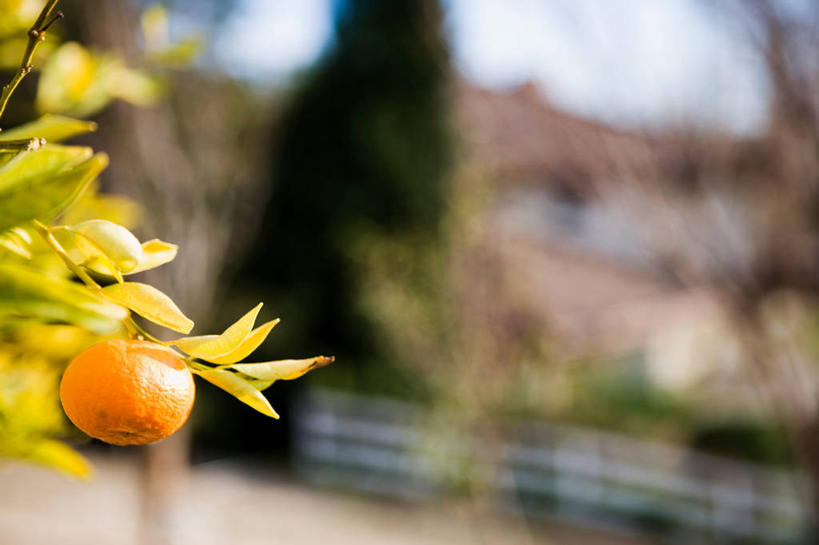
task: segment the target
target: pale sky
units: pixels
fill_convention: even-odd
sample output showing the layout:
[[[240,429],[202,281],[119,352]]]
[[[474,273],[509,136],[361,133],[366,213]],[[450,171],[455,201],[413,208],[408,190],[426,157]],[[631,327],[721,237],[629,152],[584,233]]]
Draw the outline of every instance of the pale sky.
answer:
[[[532,79],[551,101],[571,111],[628,126],[651,125],[695,119],[698,123],[727,126],[737,131],[750,131],[762,124],[767,92],[759,58],[740,42],[741,33],[734,18],[718,9],[719,2],[682,0],[443,0],[456,67],[475,83],[502,89]],[[241,7],[213,43],[213,51],[220,63],[238,76],[252,75],[257,79],[281,79],[309,66],[325,48],[331,34],[333,0],[240,0]],[[242,31],[254,27],[256,32]]]

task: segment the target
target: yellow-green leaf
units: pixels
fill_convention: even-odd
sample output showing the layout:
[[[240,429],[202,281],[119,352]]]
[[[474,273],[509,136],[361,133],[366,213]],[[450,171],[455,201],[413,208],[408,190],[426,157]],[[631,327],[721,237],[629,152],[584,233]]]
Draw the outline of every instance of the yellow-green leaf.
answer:
[[[194,61],[204,48],[206,41],[202,35],[190,35],[179,41],[166,47],[154,50],[149,53],[150,59],[164,66],[182,68]]]
[[[106,286],[102,291],[113,301],[126,307],[148,320],[178,332],[187,333],[193,328],[194,322],[187,318],[172,300],[158,289],[146,284],[131,282],[125,282]]]
[[[127,228],[143,223],[144,215],[141,205],[132,199],[124,196],[111,194],[98,194],[98,183],[92,183],[72,207],[68,209],[62,217],[61,223],[65,225],[73,225],[91,219],[104,219],[115,222]]]
[[[28,448],[21,449],[16,453],[18,458],[55,468],[68,474],[84,479],[89,479],[92,473],[92,468],[85,458],[62,442],[48,439],[44,439],[34,443]]]
[[[262,344],[273,328],[280,322],[279,318],[265,323],[251,331],[243,341],[233,350],[221,356],[209,359],[208,361],[218,364],[231,364],[239,362],[248,356]]]
[[[15,228],[0,234],[0,246],[4,247],[5,249],[14,253],[23,258],[30,259],[32,256],[29,246],[31,242],[31,238],[25,230],[19,228]]]
[[[171,261],[176,257],[178,249],[177,245],[169,243],[157,239],[153,239],[142,244],[142,256],[138,265],[127,274],[134,274],[158,267]]]
[[[151,50],[165,47],[169,38],[169,27],[167,10],[162,4],[154,4],[141,13],[140,23],[144,41],[147,49]]]
[[[108,157],[104,154],[91,155],[90,149],[58,146],[47,146],[37,151],[22,153],[0,168],[0,230],[16,226],[32,219],[37,219],[47,223],[67,208],[83,193],[85,189],[108,164]]]
[[[45,177],[50,177],[71,168],[76,165],[91,158],[93,154],[92,148],[77,146],[46,145],[36,150],[20,153],[0,168],[0,192],[4,192],[12,188],[26,185]]]
[[[221,357],[237,349],[251,332],[257,316],[263,304],[259,304],[229,327],[220,335],[212,335],[189,337],[178,339],[169,343],[176,346],[191,356],[209,361],[213,358]]]
[[[76,42],[65,42],[50,56],[42,68],[35,103],[37,110],[44,113],[64,113],[83,118],[102,109],[111,99],[111,75],[120,63],[107,55],[100,53],[93,53]]]
[[[12,140],[21,140],[31,138],[44,138],[49,142],[57,142],[86,133],[96,131],[98,125],[94,122],[76,119],[59,115],[47,114],[34,121],[0,132],[0,142]]]
[[[71,230],[81,234],[94,243],[109,259],[119,271],[126,273],[135,269],[142,259],[142,247],[138,239],[127,229],[113,222],[95,219],[83,222],[70,227]]]
[[[121,66],[109,78],[111,82],[109,88],[112,97],[119,98],[133,104],[140,106],[150,106],[160,99],[164,91],[162,81],[150,75],[145,72]]]
[[[56,239],[60,246],[69,256],[73,262],[90,269],[98,273],[113,276],[118,282],[122,282],[122,276],[116,265],[104,251],[93,241],[82,234],[64,226],[59,226],[50,229],[52,236]]]
[[[33,271],[29,268],[10,265],[0,265],[0,317],[33,317],[41,320],[73,323],[102,334],[112,333],[121,327],[121,321],[127,317],[127,311],[122,307],[97,296],[88,289],[66,279],[50,277]]]
[[[226,370],[220,369],[196,371],[204,379],[229,393],[238,399],[261,413],[276,419],[280,418],[266,398],[248,382],[236,374]]]
[[[302,376],[313,369],[327,365],[334,361],[334,357],[319,356],[314,358],[282,360],[259,363],[236,364],[230,367],[231,368],[266,384],[265,388],[277,380],[290,380],[298,378]]]

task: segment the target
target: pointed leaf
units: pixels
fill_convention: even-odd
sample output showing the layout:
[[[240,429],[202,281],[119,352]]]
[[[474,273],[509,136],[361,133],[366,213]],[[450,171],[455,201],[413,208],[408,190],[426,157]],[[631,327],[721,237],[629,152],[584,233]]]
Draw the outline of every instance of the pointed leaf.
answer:
[[[46,114],[37,120],[14,128],[3,131],[0,135],[0,142],[12,140],[21,140],[31,138],[44,138],[49,142],[58,142],[79,135],[97,130],[97,123],[58,115]]]
[[[210,335],[181,338],[170,343],[176,346],[191,356],[210,361],[211,358],[217,358],[225,355],[237,349],[244,340],[251,332],[257,316],[263,304],[259,304],[229,327],[220,335]]]
[[[62,442],[54,440],[46,439],[37,442],[30,446],[15,453],[18,458],[44,465],[57,469],[71,475],[84,479],[91,478],[92,468],[85,458]]]
[[[0,193],[7,191],[16,186],[25,186],[41,178],[52,176],[69,169],[89,159],[93,156],[92,148],[76,146],[47,145],[36,150],[23,152],[17,155],[11,160],[0,168]]]
[[[267,384],[262,390],[277,380],[290,380],[298,378],[302,376],[311,370],[320,367],[328,365],[334,361],[334,356],[329,357],[319,356],[315,358],[283,360],[259,363],[235,364],[229,368],[235,370],[261,382]]]
[[[28,268],[10,265],[0,265],[0,317],[33,317],[41,320],[73,323],[102,334],[112,333],[121,327],[121,321],[127,317],[127,312],[124,308],[99,297],[83,286],[64,279],[51,277],[35,272]]]
[[[125,282],[106,286],[102,291],[112,300],[130,309],[139,315],[153,322],[178,332],[187,333],[193,328],[194,323],[186,317],[173,301],[168,296],[152,286],[146,284],[131,282]]]
[[[106,154],[98,154],[79,162],[68,156],[53,160],[46,158],[41,162],[34,161],[11,165],[18,160],[19,156],[0,168],[0,231],[16,226],[33,219],[37,219],[47,223],[62,212],[76,200],[97,176],[109,164]],[[32,157],[48,148],[39,151],[20,154],[24,157]]]
[[[177,245],[169,243],[157,239],[153,239],[142,244],[142,257],[138,265],[126,274],[134,274],[158,267],[171,261],[176,257],[178,249]]]
[[[218,364],[231,364],[239,362],[248,356],[261,345],[274,327],[280,322],[279,318],[266,323],[251,331],[243,341],[233,350],[221,356],[209,359],[208,361]]]
[[[220,369],[210,369],[196,372],[204,379],[229,393],[241,401],[262,413],[275,419],[279,419],[279,416],[272,407],[267,399],[249,383],[236,374],[226,370]]]

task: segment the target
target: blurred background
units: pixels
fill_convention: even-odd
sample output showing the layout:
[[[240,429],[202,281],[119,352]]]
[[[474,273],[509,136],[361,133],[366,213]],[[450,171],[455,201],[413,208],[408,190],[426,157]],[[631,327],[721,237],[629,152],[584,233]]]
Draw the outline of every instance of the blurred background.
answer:
[[[26,79],[3,122],[13,125],[49,111],[89,117],[99,123],[99,132],[79,140],[111,155],[101,188],[133,199],[140,207],[122,204],[143,238],[158,237],[181,245],[178,259],[149,277],[197,322],[197,331],[219,331],[260,300],[266,319],[283,318],[255,360],[335,354],[334,365],[266,391],[282,419],[274,422],[200,380],[193,415],[181,434],[151,447],[122,449],[67,435],[96,466],[90,484],[32,465],[4,461],[0,475],[0,543],[315,544],[819,544],[819,6],[812,0],[391,0],[171,0],[164,12],[135,0],[63,0],[58,42],[44,54],[42,75]],[[73,78],[44,92],[40,83],[67,65],[106,74],[123,65],[102,91]],[[41,1],[3,0],[9,6],[38,13]],[[20,57],[0,47],[0,63],[8,73]],[[52,398],[41,409],[59,411]]]

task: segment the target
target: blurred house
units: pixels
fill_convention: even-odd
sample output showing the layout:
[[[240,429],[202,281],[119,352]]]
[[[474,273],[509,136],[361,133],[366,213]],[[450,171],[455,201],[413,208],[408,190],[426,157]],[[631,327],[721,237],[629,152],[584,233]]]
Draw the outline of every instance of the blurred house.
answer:
[[[711,290],[685,285],[673,261],[675,248],[673,224],[664,232],[657,232],[657,216],[665,222],[672,220],[665,194],[658,186],[669,169],[683,170],[688,163],[682,147],[671,141],[671,135],[627,132],[568,114],[552,106],[531,83],[508,91],[487,90],[459,81],[455,91],[466,162],[492,181],[492,229],[487,231],[505,270],[520,293],[514,303],[547,323],[550,337],[566,358],[600,355],[607,357],[630,355],[642,358],[651,377],[667,388],[683,388],[697,384],[707,376],[714,385],[715,371],[733,381],[739,357],[736,347],[719,334],[723,329],[718,295]]]

